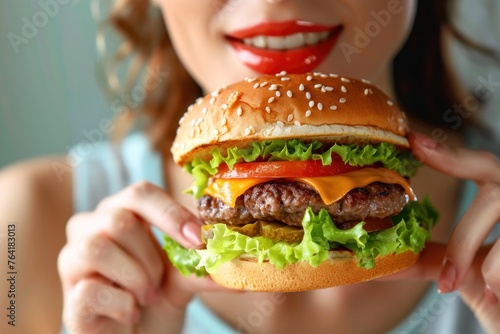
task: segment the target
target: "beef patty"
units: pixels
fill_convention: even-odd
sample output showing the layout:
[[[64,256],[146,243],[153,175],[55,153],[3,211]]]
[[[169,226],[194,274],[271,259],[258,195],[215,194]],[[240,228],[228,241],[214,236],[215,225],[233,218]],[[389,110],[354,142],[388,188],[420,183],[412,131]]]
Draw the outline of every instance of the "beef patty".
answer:
[[[361,188],[353,189],[338,201],[329,205],[325,204],[315,189],[306,184],[299,182],[270,181],[255,186],[249,189],[237,199],[234,209],[215,197],[204,195],[198,201],[198,209],[202,219],[209,223],[223,223],[237,225],[252,223],[258,220],[271,221],[278,221],[293,226],[300,226],[306,209],[310,206],[316,215],[323,207],[328,211],[334,222],[339,223],[356,220],[362,220],[366,218],[382,218],[398,214],[407,203],[408,198],[404,190],[400,185],[375,182]]]

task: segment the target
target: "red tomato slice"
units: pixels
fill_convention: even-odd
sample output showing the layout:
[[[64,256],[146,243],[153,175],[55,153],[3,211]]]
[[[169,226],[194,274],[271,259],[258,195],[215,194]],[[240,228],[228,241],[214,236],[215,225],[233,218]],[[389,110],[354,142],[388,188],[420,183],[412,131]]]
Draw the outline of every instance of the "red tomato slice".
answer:
[[[346,173],[364,168],[349,165],[344,163],[340,156],[332,156],[332,165],[324,166],[320,160],[294,161],[281,161],[259,162],[242,163],[234,164],[232,171],[224,164],[220,165],[218,169],[218,174],[215,175],[216,178],[281,178],[316,177],[329,176]]]

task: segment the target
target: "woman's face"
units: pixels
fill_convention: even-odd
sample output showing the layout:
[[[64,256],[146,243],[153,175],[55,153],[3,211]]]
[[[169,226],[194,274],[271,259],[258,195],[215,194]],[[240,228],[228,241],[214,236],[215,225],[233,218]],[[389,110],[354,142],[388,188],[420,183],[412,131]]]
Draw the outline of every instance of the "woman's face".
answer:
[[[178,55],[190,73],[207,92],[249,76],[254,76],[263,73],[276,73],[284,70],[290,73],[316,71],[370,79],[375,77],[388,64],[404,42],[412,24],[416,4],[415,0],[193,0],[154,0],[161,9]]]

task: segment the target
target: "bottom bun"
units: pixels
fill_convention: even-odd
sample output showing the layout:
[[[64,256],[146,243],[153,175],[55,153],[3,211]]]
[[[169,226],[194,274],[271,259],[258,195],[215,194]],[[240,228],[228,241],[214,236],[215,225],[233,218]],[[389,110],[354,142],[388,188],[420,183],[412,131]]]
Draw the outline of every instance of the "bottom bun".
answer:
[[[350,251],[331,251],[329,259],[314,268],[305,261],[287,265],[281,270],[277,269],[273,264],[266,262],[259,264],[255,258],[240,258],[224,263],[211,277],[218,284],[232,289],[267,292],[294,292],[319,289],[356,283],[363,282],[394,273],[409,267],[417,261],[419,255],[409,251],[399,254],[393,254],[382,257],[377,257],[375,266],[371,269],[365,269],[357,266],[357,259]]]

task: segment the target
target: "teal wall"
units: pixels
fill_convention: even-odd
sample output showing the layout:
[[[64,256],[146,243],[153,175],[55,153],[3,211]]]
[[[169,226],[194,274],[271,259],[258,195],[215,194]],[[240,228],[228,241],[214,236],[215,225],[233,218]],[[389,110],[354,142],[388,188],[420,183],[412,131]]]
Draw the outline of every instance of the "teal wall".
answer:
[[[83,139],[82,131],[97,128],[101,119],[110,116],[110,109],[99,90],[95,80],[97,54],[95,44],[96,24],[91,16],[89,0],[0,0],[0,167],[18,160],[40,155],[67,153],[69,146]]]

